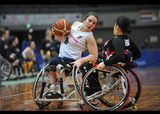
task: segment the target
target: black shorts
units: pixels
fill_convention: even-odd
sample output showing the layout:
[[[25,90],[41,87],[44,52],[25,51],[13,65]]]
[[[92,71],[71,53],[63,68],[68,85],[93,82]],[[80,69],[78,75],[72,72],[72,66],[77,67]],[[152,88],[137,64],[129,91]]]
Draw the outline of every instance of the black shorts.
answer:
[[[74,59],[66,58],[67,57],[62,58],[58,57],[54,57],[54,58],[50,60],[49,64],[52,68],[52,65],[54,67],[58,65],[59,64],[63,65],[63,67],[65,63],[65,65],[75,61]],[[55,71],[55,69],[51,70],[54,71]]]
[[[89,70],[95,66],[96,66],[101,62],[103,61],[94,60],[96,61],[89,61],[85,63],[80,66],[80,70],[81,70],[83,74],[87,73]]]

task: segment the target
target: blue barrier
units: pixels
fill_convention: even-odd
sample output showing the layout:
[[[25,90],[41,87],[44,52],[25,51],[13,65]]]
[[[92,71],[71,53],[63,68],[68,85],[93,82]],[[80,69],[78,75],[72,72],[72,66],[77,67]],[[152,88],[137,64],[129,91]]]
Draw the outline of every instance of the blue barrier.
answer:
[[[151,54],[151,58],[152,56],[151,61],[151,66],[160,66],[160,50],[153,50]]]
[[[133,61],[138,64],[138,67],[147,67],[151,66],[151,58],[150,53],[152,53],[148,50],[141,50],[141,58],[140,58],[136,60]]]
[[[138,67],[147,67],[156,66],[156,67],[160,66],[160,49],[155,50],[153,49],[151,50],[141,50],[141,58],[140,58],[136,60],[133,61],[136,63],[137,63]],[[37,57],[37,61],[39,64],[40,66],[40,70],[44,64],[44,60],[43,62],[42,58],[40,54],[36,54],[39,55]],[[89,52],[88,54],[88,51],[87,51],[83,53],[83,57],[84,57],[88,56]]]
[[[141,58],[140,58],[136,60],[133,61],[138,64],[138,67],[149,67],[156,66],[156,67],[160,66],[160,50],[158,49],[154,49],[150,50],[141,50]]]

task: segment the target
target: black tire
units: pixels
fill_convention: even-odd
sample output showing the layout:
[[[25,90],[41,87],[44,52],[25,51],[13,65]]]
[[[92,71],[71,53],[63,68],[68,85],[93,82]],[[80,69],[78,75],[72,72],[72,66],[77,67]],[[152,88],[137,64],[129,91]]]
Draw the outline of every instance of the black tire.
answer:
[[[4,80],[9,80],[10,77],[13,70],[13,67],[9,61],[4,58],[2,58],[1,63],[1,72],[2,70],[1,75],[2,75],[1,80],[6,81]]]
[[[127,72],[131,80],[132,86],[131,96],[129,96],[135,99],[135,103],[134,104],[137,102],[141,95],[142,87],[141,82],[138,76],[134,70],[133,69],[129,69],[128,71],[127,69]],[[130,101],[127,103],[126,104],[122,109],[124,109],[132,106],[133,105],[131,101]]]
[[[81,85],[81,81],[82,81],[82,73],[81,72],[78,72],[77,68],[73,68],[73,70],[72,70],[72,77],[73,77],[74,84],[76,88],[75,88],[76,89],[79,96],[82,96],[80,95],[80,85]],[[80,73],[78,74],[78,73]],[[78,76],[79,75],[79,76]]]
[[[34,82],[32,94],[33,94],[33,99],[36,99],[38,96],[39,98],[42,90],[42,85],[43,85],[41,81],[40,80],[42,79],[40,79],[42,75],[42,73],[48,65],[47,65],[43,67],[38,74]],[[46,101],[44,102],[45,101],[39,102],[40,101],[36,102],[35,100],[35,102],[39,107],[41,109],[46,106],[48,106],[51,102]],[[50,88],[49,87],[46,83],[44,89]],[[47,82],[48,84],[51,82]]]

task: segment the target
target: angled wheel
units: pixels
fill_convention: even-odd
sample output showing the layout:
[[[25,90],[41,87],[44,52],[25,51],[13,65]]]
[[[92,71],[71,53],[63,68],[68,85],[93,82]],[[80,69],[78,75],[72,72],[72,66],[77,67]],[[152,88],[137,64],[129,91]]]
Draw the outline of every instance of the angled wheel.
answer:
[[[9,79],[11,74],[13,70],[12,64],[7,60],[4,58],[2,58],[1,63],[1,69],[2,75],[1,79],[4,80],[8,80]]]
[[[76,88],[74,89],[76,89],[79,96],[81,96],[80,93],[80,88],[82,80],[82,73],[78,71],[78,69],[74,67],[72,70],[72,74],[74,85]]]
[[[41,98],[41,99],[45,99],[46,97],[46,95],[49,90],[50,85],[50,81],[48,71],[45,70],[45,69],[48,65],[48,64],[42,68],[38,74],[35,80],[33,87],[33,99],[35,100]],[[35,102],[39,107],[41,109],[45,106],[49,105],[51,102],[45,101],[35,101]]]
[[[122,109],[124,109],[130,107],[137,102],[140,97],[142,89],[141,82],[138,76],[134,70],[133,69],[129,69],[128,71],[127,69],[127,72],[131,80],[132,85],[132,89],[130,97],[130,99]]]
[[[82,99],[87,107],[88,107],[92,110],[99,111],[112,111],[121,109],[127,102],[130,96],[131,92],[131,82],[128,75],[122,68],[118,66],[112,65],[113,66],[108,66],[103,69],[105,70],[97,70],[96,67],[94,67],[87,72],[82,81],[81,88],[81,95]],[[99,101],[98,103],[96,102]]]

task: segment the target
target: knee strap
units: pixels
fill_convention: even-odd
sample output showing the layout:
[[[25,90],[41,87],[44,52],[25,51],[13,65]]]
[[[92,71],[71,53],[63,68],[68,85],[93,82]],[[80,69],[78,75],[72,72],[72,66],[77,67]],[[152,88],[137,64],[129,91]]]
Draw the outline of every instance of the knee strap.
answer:
[[[47,68],[46,66],[46,70],[49,71],[54,71],[55,73],[56,69],[56,67],[57,66],[53,65],[50,64]]]

